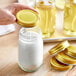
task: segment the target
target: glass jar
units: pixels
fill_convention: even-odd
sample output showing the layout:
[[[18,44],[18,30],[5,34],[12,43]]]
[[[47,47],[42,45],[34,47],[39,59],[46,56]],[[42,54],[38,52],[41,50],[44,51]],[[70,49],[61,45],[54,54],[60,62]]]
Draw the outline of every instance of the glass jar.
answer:
[[[64,33],[67,35],[72,36],[76,36],[76,0],[67,0],[66,2],[64,14]]]
[[[19,58],[18,56],[19,60],[19,65],[24,71],[31,72],[36,71],[43,63],[43,42],[41,32],[39,28],[38,27],[26,28],[23,27],[23,29],[22,27],[19,33]]]
[[[41,29],[42,30],[43,38],[48,38],[52,36],[55,30],[56,18],[56,8],[55,8],[53,0],[52,1],[50,0],[36,0],[36,4],[35,2],[36,6],[36,10],[39,12],[39,16],[40,18],[37,24]]]

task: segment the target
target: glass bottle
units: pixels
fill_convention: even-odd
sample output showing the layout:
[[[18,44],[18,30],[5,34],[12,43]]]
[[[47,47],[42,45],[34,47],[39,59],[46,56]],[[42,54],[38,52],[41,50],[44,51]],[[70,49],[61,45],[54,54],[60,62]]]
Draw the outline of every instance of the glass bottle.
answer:
[[[64,34],[68,35],[69,36],[76,36],[76,0],[66,0],[65,8],[64,15]]]
[[[42,30],[43,38],[48,38],[52,36],[55,30],[55,26],[56,22],[55,24],[56,20],[56,9],[54,5],[54,1],[52,0],[36,0],[36,7],[35,7],[38,12],[39,12],[39,16],[40,18],[37,24],[41,29]]]
[[[22,70],[29,72],[33,72],[37,70],[43,63],[43,42],[41,33],[40,29],[36,27],[30,28],[23,28],[25,27],[21,28],[19,35],[19,66],[20,66]]]

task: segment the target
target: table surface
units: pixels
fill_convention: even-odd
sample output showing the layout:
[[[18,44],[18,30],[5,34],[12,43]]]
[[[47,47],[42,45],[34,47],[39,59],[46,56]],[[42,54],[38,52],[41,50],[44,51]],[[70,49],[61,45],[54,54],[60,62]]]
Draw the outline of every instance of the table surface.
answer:
[[[76,70],[76,66],[75,66],[70,70],[62,72],[57,71],[52,69],[50,66],[49,59],[50,61],[50,55],[48,54],[48,50],[52,48],[55,44],[58,44],[56,43],[45,43],[44,46],[44,62],[42,66],[37,71],[32,73],[28,73],[21,70],[18,65],[18,32],[20,28],[17,24],[16,26],[16,31],[7,35],[3,36],[0,37],[0,76],[76,76],[76,72],[75,74]],[[9,4],[13,2],[14,1],[16,0],[14,0],[10,1],[12,0],[7,0],[3,2],[2,3],[3,0],[1,0],[0,3],[2,6],[0,7],[4,7]],[[76,41],[72,42],[70,43],[76,45]],[[8,3],[5,2],[9,1],[8,2]],[[3,3],[3,5],[1,4]],[[7,4],[4,4],[5,3]]]

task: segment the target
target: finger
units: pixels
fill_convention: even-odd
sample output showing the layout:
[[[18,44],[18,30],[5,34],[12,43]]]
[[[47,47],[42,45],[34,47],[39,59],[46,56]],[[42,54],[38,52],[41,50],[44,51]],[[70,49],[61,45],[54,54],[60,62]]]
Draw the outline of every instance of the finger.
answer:
[[[15,16],[17,12],[24,9],[29,9],[34,11],[37,12],[34,8],[27,6],[24,5],[19,3],[15,3],[11,5],[6,8],[11,11]]]
[[[6,19],[12,22],[15,22],[16,21],[16,17],[9,11],[7,9],[6,13],[6,17],[7,15]]]
[[[2,9],[0,9],[0,25],[5,25],[10,24],[15,22],[16,20],[15,16],[11,14],[8,10]]]
[[[20,7],[20,9],[29,9],[34,11],[37,12],[34,8],[28,6],[18,3],[14,3],[15,6]]]

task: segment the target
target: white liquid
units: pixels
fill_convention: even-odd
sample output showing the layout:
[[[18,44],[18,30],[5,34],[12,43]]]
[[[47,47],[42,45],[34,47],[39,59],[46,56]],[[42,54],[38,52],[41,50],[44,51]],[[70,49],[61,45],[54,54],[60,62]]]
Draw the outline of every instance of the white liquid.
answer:
[[[41,37],[42,36],[35,32],[26,32],[25,35],[26,39],[25,37],[26,40],[23,40],[21,37],[19,40],[19,63],[21,68],[25,71],[30,71],[28,72],[34,71],[40,67],[40,66],[43,62],[43,41]]]

